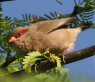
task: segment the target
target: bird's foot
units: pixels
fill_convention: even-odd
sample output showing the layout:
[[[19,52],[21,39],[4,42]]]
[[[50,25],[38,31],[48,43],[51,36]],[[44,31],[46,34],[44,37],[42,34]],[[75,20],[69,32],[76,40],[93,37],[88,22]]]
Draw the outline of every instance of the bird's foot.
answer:
[[[38,65],[37,67],[37,64],[33,64],[36,65],[34,67],[36,74],[38,72],[37,69]]]
[[[65,65],[66,63],[64,56],[65,55],[62,55],[62,59],[64,63]]]

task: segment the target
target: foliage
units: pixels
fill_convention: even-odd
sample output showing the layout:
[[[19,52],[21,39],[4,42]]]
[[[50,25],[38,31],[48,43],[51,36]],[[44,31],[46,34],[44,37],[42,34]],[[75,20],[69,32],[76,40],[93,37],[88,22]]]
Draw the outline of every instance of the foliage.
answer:
[[[0,0],[0,2],[10,1],[14,1],[12,0]]]
[[[68,69],[64,68],[60,68],[60,70],[56,71],[53,69],[49,71],[43,73],[35,74],[31,73],[33,74],[22,74],[24,75],[20,76],[19,75],[14,77],[14,76],[4,71],[5,70],[0,69],[0,82],[3,82],[1,81],[6,82],[35,82],[33,81],[38,82],[70,82],[70,80],[68,74]]]
[[[55,1],[61,5],[64,4],[60,1],[62,0],[57,0]]]
[[[95,9],[94,11],[95,7],[95,1],[89,0],[90,1],[86,0],[81,0],[83,1],[79,0],[78,4],[75,0],[75,5],[74,10],[71,15],[74,16],[76,16],[78,18],[78,22],[82,22],[83,20],[83,22],[90,21],[93,17],[95,13]],[[92,3],[93,3],[93,4],[92,5]]]
[[[31,72],[31,66],[37,63],[36,62],[40,60],[41,61],[45,60],[45,59],[47,59],[52,62],[56,61],[57,64],[57,67],[56,68],[57,70],[60,69],[61,66],[61,61],[59,57],[55,56],[56,55],[49,52],[49,50],[47,50],[43,53],[42,54],[39,52],[38,51],[33,51],[33,52],[31,52],[28,54],[28,56],[25,56],[25,58],[23,59],[23,62],[22,62],[24,66],[23,66],[23,69],[25,69],[25,71],[27,71],[27,72]],[[36,68],[35,69],[36,72],[37,72]],[[36,67],[36,66],[35,66]]]
[[[23,61],[23,66],[24,64],[23,69],[24,69],[29,72],[31,72],[31,65],[35,64],[35,63],[37,60],[37,58],[35,58],[43,55],[39,52],[38,51],[34,52],[30,52],[27,57],[26,55],[25,58]]]

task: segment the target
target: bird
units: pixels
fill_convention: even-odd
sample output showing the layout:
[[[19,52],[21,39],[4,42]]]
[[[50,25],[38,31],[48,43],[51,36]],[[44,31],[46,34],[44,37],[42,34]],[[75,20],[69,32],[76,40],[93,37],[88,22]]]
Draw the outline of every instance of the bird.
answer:
[[[46,50],[47,49],[49,49],[51,53],[57,54],[58,55],[64,52],[68,52],[73,50],[74,48],[74,47],[78,34],[85,28],[83,27],[87,27],[85,25],[74,28],[62,28],[62,26],[64,26],[72,22],[78,20],[74,17],[66,17],[68,18],[64,18],[51,20],[39,21],[41,22],[34,23],[30,26],[18,27],[14,28],[13,33],[13,35],[9,40],[10,43],[14,43],[14,44],[20,51],[21,52],[25,54],[33,51],[37,51],[42,52]]]

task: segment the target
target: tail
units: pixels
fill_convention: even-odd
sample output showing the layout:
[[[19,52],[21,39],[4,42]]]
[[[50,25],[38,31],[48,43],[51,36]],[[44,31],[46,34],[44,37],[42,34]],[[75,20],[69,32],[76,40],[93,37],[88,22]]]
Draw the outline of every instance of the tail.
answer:
[[[90,28],[91,25],[92,27],[92,23],[90,22],[85,22],[81,24],[80,27],[82,31],[83,31]]]
[[[81,33],[79,32],[84,31],[90,28],[91,25],[83,24],[85,25],[79,25],[81,26],[74,28],[76,29],[76,33]]]
[[[81,30],[82,31],[86,30],[90,28],[91,27],[87,25],[83,25],[79,27]]]

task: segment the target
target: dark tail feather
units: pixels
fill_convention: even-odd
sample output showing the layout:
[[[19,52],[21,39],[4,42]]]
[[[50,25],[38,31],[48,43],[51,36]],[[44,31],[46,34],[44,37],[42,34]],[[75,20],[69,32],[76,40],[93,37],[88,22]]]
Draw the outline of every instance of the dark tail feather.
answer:
[[[92,25],[92,23],[90,22],[84,22],[86,23],[82,23],[80,26],[82,31],[83,31],[90,28]]]

